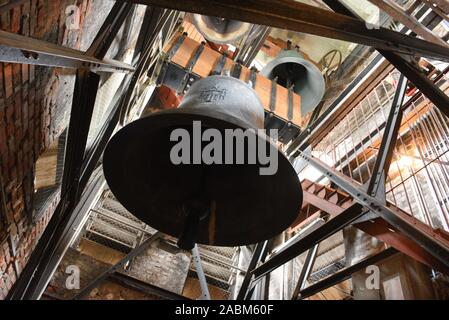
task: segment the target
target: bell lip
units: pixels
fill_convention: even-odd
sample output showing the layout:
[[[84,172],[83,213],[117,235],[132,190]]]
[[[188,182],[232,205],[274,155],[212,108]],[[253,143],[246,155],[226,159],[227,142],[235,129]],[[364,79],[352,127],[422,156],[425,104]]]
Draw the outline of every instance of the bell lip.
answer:
[[[199,111],[195,110],[183,110],[179,108],[159,111],[137,120],[124,127],[113,136],[107,146],[104,153],[103,168],[104,175],[111,191],[124,208],[136,217],[151,227],[151,224],[143,220],[130,209],[129,203],[126,199],[122,199],[121,194],[114,192],[112,185],[117,185],[117,183],[111,183],[113,169],[108,167],[108,159],[114,159],[113,155],[107,156],[111,153],[113,154],[119,150],[114,150],[114,142],[129,130],[133,130],[134,127],[145,121],[152,123],[156,122],[164,117],[166,121],[173,117],[186,118],[181,116],[185,116],[198,117],[198,120],[204,121],[221,122],[229,124],[228,120],[233,122],[228,128],[254,129],[259,137],[270,143],[278,151],[278,170],[291,171],[291,178],[296,179],[297,189],[290,192],[297,193],[295,216],[292,211],[290,219],[282,225],[282,229],[272,233],[271,237],[258,238],[254,237],[250,240],[246,241],[234,242],[230,239],[226,241],[216,241],[213,243],[199,239],[196,243],[205,245],[229,247],[242,246],[255,244],[273,238],[289,228],[298,216],[303,202],[303,192],[299,178],[293,166],[286,156],[271,140],[267,135],[261,133],[255,128],[248,126],[248,124],[235,117],[215,111],[208,113],[214,115],[214,117],[206,116]],[[179,236],[173,232],[168,232],[168,230],[157,230],[175,238]],[[164,127],[163,125],[153,129],[157,130]],[[192,119],[188,119],[185,123],[191,123]],[[289,165],[280,165],[284,162]],[[280,174],[277,171],[276,175]]]
[[[270,74],[276,66],[285,63],[296,63],[300,62],[308,67],[315,69],[317,73],[322,73],[315,64],[308,60],[302,57],[301,54],[293,50],[287,50],[290,51],[295,52],[299,55],[297,57],[287,56],[282,56],[282,53],[276,58],[271,61],[260,71],[260,75],[268,78]],[[320,102],[323,98],[326,91],[326,84],[323,76],[319,79],[320,83],[318,95],[313,101],[310,105],[306,106],[302,103],[304,106],[304,110],[312,111]],[[304,115],[301,109],[301,113],[304,117]]]
[[[221,44],[232,44],[237,42],[243,38],[251,32],[251,23],[241,22],[244,27],[245,25],[246,31],[244,32],[237,32],[238,30],[224,34],[220,34],[212,28],[207,25],[201,17],[209,17],[213,18],[213,16],[204,15],[198,14],[192,14],[192,19],[195,26],[197,30],[205,39],[214,43]],[[213,35],[209,34],[203,30],[202,26],[208,29]],[[236,21],[238,20],[226,19],[232,21]]]

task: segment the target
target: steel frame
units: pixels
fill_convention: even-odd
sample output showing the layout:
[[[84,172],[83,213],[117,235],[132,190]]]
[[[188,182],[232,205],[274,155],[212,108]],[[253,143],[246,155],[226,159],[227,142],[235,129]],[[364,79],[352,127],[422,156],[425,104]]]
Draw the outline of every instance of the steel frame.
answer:
[[[40,299],[47,286],[50,281],[51,277],[62,259],[71,241],[80,231],[89,216],[90,209],[94,203],[95,204],[106,184],[104,177],[100,168],[94,175],[95,177],[92,182],[88,187],[73,212],[73,213],[68,221],[64,226],[64,230],[60,233],[60,238],[53,252],[54,259],[50,260],[48,264],[45,265],[45,268],[42,272],[43,276],[36,280],[36,285],[32,294],[27,297],[27,299]]]
[[[299,135],[287,149],[287,153],[295,157],[299,154],[299,150],[304,150],[308,147],[308,142],[313,133],[319,130],[320,126],[326,122],[337,110],[338,106],[365,77],[369,70],[374,67],[381,58],[383,56],[404,75],[431,101],[444,113],[449,117],[449,97],[443,92],[431,81],[414,65],[395,53],[384,50],[378,50],[381,55],[377,56],[364,71],[362,71],[346,89],[342,93],[328,109],[319,117],[315,114],[312,118],[308,128]],[[322,1],[337,13],[361,19],[349,8],[338,0],[324,0]]]
[[[449,267],[449,249],[440,243],[437,238],[430,236],[419,230],[409,222],[403,219],[396,213],[392,209],[388,207],[380,200],[367,194],[363,189],[341,173],[323,163],[319,160],[307,154],[302,153],[298,156],[317,169],[324,173],[324,175],[355,199],[359,203],[376,214],[387,222],[408,238],[413,239],[425,250],[441,263],[444,267]]]
[[[72,110],[72,119],[69,129],[69,136],[63,185],[63,197],[51,221],[25,269],[8,297],[18,299],[34,297],[38,291],[37,284],[41,281],[45,264],[55,255],[55,245],[61,241],[63,235],[62,231],[67,226],[76,203],[104,147],[116,124],[117,112],[112,115],[112,125],[105,128],[103,135],[85,163],[84,157],[87,135],[99,80],[98,76],[87,70],[118,72],[123,71],[127,72],[135,70],[130,66],[116,61],[102,60],[113,38],[129,12],[130,5],[122,0],[114,6],[113,13],[107,19],[93,45],[86,53],[1,31],[0,36],[0,61],[72,68],[78,68],[78,72]],[[291,1],[280,0],[274,1],[192,1],[133,0],[128,2],[166,7],[179,10],[226,17],[259,24],[263,24],[269,22],[271,26],[319,35],[374,46],[400,71],[412,82],[438,107],[449,117],[448,97],[429,80],[419,72],[415,66],[397,54],[420,55],[432,57],[438,60],[449,61],[449,50],[444,47],[388,30],[367,30],[363,22],[357,19],[351,11],[345,9],[334,1],[324,1],[335,4],[333,9],[343,14],[332,14],[326,11]],[[375,212],[406,235],[416,240],[442,263],[449,266],[449,251],[399,218],[380,201],[331,168],[302,152],[312,132],[318,129],[325,119],[331,116],[334,110],[330,110],[324,114],[306,130],[289,150],[324,173],[331,180],[354,197],[361,204],[355,204],[327,223],[281,251],[259,267],[246,273],[249,278],[254,274],[257,280],[282,264],[308,249],[355,220],[365,213],[363,206]],[[387,143],[391,146],[396,118],[387,127],[390,133]],[[385,168],[388,158],[388,152],[382,164],[378,169]],[[18,5],[23,1],[15,1],[10,5]],[[348,88],[343,94],[349,94],[352,89]],[[379,63],[378,58],[373,64]]]
[[[402,120],[402,107],[406,92],[407,86],[407,82],[404,76],[401,75],[389,115],[379,151],[373,171],[373,174],[369,182],[367,193],[374,197],[381,199],[385,204],[385,182],[391,162],[395,146],[397,141],[399,128]]]
[[[292,300],[300,299],[304,299],[322,291],[350,278],[352,274],[365,269],[367,266],[375,264],[388,258],[398,253],[396,249],[390,247],[374,255],[364,259],[352,266],[346,268],[306,288],[300,290],[298,294],[293,296]]]
[[[118,270],[122,268],[130,261],[142,253],[153,243],[158,240],[163,236],[161,232],[157,232],[151,236],[141,244],[130,252],[124,257],[116,264],[110,267],[101,273],[98,277],[93,280],[73,297],[72,300],[80,300],[88,294],[101,283],[112,274]]]
[[[383,56],[394,66],[427,97],[449,117],[449,97],[437,87],[423,73],[420,69],[421,68],[393,52],[385,50],[377,50]],[[358,15],[339,0],[335,1],[329,0],[323,0],[328,6],[336,12],[342,14],[361,20],[362,19]]]
[[[268,249],[268,241],[263,241],[265,242],[258,243],[255,248],[254,252],[249,264],[248,269],[243,280],[240,290],[236,298],[236,300],[241,300],[245,299],[253,276],[252,272],[256,267],[266,253]]]
[[[91,58],[69,49],[45,43],[43,48],[48,48],[63,52],[65,57],[70,61],[72,67],[78,67],[72,104],[65,157],[65,163],[62,184],[61,199],[47,227],[42,235],[21,275],[7,296],[8,299],[28,299],[39,298],[45,288],[50,276],[49,269],[61,257],[57,255],[58,246],[60,246],[66,232],[66,227],[74,218],[76,221],[78,211],[74,213],[75,207],[79,200],[80,195],[87,183],[87,179],[90,177],[101,154],[97,152],[92,155],[85,161],[85,152],[88,134],[100,79],[98,75],[89,70],[90,65],[75,63],[74,56],[81,59],[86,59],[100,62],[116,35],[106,31],[111,30],[117,30],[126,17],[128,4],[116,3],[104,23],[92,45],[88,51],[97,54],[99,57]],[[88,171],[84,170],[84,175],[83,185],[80,184],[80,177],[87,164]],[[31,45],[23,44],[29,49],[35,50],[32,44],[43,44],[39,42],[32,42]],[[117,12],[126,11],[117,18]],[[132,67],[125,65],[128,70],[135,70]],[[9,38],[16,41],[18,37],[14,36]],[[115,128],[117,123],[109,124]],[[107,139],[103,139],[103,148]],[[114,68],[110,71],[121,71]],[[4,41],[0,33],[0,41]],[[108,130],[109,135],[112,130]]]
[[[320,8],[289,0],[248,0],[244,1],[234,0],[223,1],[215,0],[187,0],[183,1],[169,0],[127,0],[130,2],[162,7],[177,10],[233,19],[251,23],[271,26],[284,29],[352,42],[409,55],[425,56],[443,61],[449,61],[449,48],[425,41],[384,28],[376,29],[368,29],[366,23],[355,18],[340,14],[336,14]]]
[[[255,277],[254,281],[257,281],[282,265],[298,256],[312,247],[340,230],[344,227],[349,225],[364,214],[363,206],[357,203],[355,203],[347,209],[337,216],[321,226],[290,244],[272,256],[264,263],[251,272]]]
[[[299,277],[293,294],[291,300],[296,300],[304,286],[305,286],[307,280],[312,272],[313,266],[317,256],[319,245],[320,244],[315,244],[308,252],[306,258]]]

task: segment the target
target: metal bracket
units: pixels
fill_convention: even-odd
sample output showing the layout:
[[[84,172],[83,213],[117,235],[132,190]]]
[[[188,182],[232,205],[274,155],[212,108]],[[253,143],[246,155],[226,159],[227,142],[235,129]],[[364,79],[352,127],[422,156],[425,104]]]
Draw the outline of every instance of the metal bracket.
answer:
[[[250,70],[250,74],[249,81],[251,82],[253,90],[254,88],[255,90],[257,78],[257,73],[256,69],[252,68]]]
[[[237,79],[240,79],[241,74],[242,70],[242,66],[239,62],[235,63],[232,69],[231,73],[231,77],[233,77]]]
[[[213,70],[210,74],[211,75],[221,75],[222,72],[226,63],[227,59],[227,54],[225,53],[223,53],[219,60],[216,64]]]
[[[201,44],[196,50],[194,54],[189,61],[189,62],[187,66],[187,72],[184,76],[183,80],[178,88],[177,93],[179,95],[185,94],[186,92],[190,87],[193,83],[195,79],[191,77],[192,71],[199,58],[204,50],[206,44],[207,43],[203,42]]]

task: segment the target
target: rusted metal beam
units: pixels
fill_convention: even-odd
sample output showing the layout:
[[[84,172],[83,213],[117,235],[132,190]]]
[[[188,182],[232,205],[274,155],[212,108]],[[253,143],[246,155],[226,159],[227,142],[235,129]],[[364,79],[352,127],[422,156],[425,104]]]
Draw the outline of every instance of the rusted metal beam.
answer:
[[[369,235],[376,238],[412,258],[430,267],[446,274],[449,274],[449,269],[425,250],[415,241],[405,236],[384,220],[377,218],[370,221],[362,222],[354,224],[355,227]]]
[[[449,269],[449,244],[440,236],[431,230],[425,225],[417,223],[417,220],[400,210],[386,206],[383,202],[369,195],[362,187],[346,176],[319,160],[302,152],[298,156],[321,172],[335,184],[350,195],[359,203],[395,228],[395,229],[406,237],[412,240],[442,265],[445,269]],[[340,215],[331,220],[331,221],[339,217]]]
[[[38,65],[53,67],[77,68],[88,68],[93,71],[118,72],[127,72],[134,71],[133,67],[122,62],[104,59],[102,60],[86,55],[82,52],[77,50],[61,46],[44,41],[35,39],[20,35],[0,30],[0,62],[18,63]]]
[[[435,5],[441,9],[444,13],[449,14],[449,2],[446,0],[429,0],[427,1],[434,5]]]
[[[433,5],[431,0],[420,0],[423,2],[429,7],[438,15],[443,19],[449,22],[449,10],[448,12],[444,12],[440,7],[436,6]],[[449,4],[448,5],[449,7]]]
[[[290,244],[275,254],[267,261],[252,272],[255,276],[255,281],[256,281],[287,262],[293,259],[322,241],[350,224],[362,215],[364,214],[363,206],[357,203],[355,203],[343,212],[316,229]]]
[[[109,35],[116,35],[119,31],[132,9],[134,5],[127,3],[122,3],[116,2],[112,8],[109,14],[97,34],[91,45],[85,54],[94,57],[98,59],[104,59],[111,45],[115,38]]]
[[[314,194],[307,191],[303,190],[303,203],[308,203],[321,210],[329,214],[333,217],[343,212],[344,210],[345,209],[327,200],[321,198]]]
[[[410,55],[424,56],[438,60],[449,62],[449,48],[383,28],[377,29],[369,29],[366,23],[358,19],[344,15],[334,13],[328,10],[318,8],[291,0],[232,0],[225,1],[213,0],[186,0],[182,1],[172,0],[127,0],[130,2],[163,7],[177,10],[233,19],[256,24],[268,25],[274,27],[357,43]]]
[[[447,43],[422,24],[415,18],[407,13],[396,3],[390,0],[368,0],[373,4],[386,13],[396,21],[401,23],[413,32],[424,39],[431,42],[445,46],[448,46]]]

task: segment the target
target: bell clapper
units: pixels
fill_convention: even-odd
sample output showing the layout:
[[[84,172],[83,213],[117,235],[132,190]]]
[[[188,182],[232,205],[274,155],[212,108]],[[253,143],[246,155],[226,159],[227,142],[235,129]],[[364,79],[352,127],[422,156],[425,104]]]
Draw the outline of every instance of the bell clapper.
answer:
[[[199,225],[201,221],[207,218],[210,214],[210,202],[203,199],[196,198],[188,201],[183,205],[184,212],[186,216],[184,224],[183,229],[180,235],[177,243],[179,248],[185,250],[192,250],[197,242]]]
[[[198,246],[196,243],[198,236],[199,223],[210,215],[210,210],[207,202],[203,200],[195,199],[194,200],[188,201],[184,204],[184,211],[186,214],[186,218],[183,231],[182,231],[178,241],[178,248],[185,250],[191,250],[193,260],[200,284],[202,293],[198,300],[211,300],[206,278],[202,266]]]

